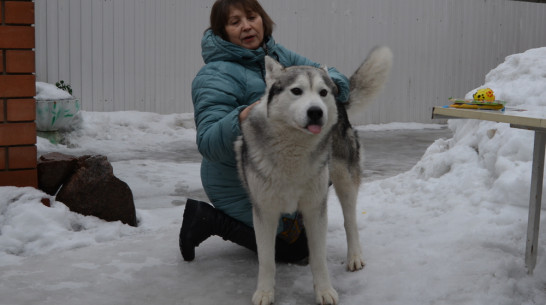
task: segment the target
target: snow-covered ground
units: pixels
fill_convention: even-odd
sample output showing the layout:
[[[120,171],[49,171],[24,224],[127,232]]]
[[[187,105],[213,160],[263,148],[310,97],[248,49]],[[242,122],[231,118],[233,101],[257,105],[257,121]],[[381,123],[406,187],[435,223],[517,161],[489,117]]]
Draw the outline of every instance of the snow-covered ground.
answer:
[[[48,195],[30,188],[0,187],[0,304],[86,305],[109,304],[249,304],[256,283],[257,259],[252,252],[216,237],[208,239],[197,250],[196,260],[190,263],[182,261],[178,248],[178,234],[186,197],[206,199],[199,180],[199,157],[194,144],[195,132],[190,114],[163,115],[135,112],[99,113],[83,112],[80,128],[70,133],[62,144],[54,145],[43,139],[38,140],[39,154],[55,151],[76,155],[103,154],[112,162],[116,176],[127,182],[133,191],[140,225],[136,228],[74,214],[61,203],[53,201],[51,209],[42,205],[39,200]],[[363,271],[351,273],[345,271],[345,240],[341,210],[334,192],[330,194],[328,241],[328,261],[332,279],[342,304],[398,304],[402,305],[445,304],[546,304],[546,236],[544,220],[540,232],[538,262],[533,276],[527,274],[524,263],[533,137],[533,132],[511,128],[506,124],[452,119],[448,124],[454,137],[437,139],[412,168],[392,177],[366,180],[361,186],[358,204],[359,227],[367,266]],[[543,114],[546,108],[546,47],[511,56],[486,76],[484,87],[492,87],[498,99],[508,101],[508,106]],[[308,266],[278,264],[276,304],[309,304],[314,301],[311,274]],[[360,126],[361,133],[411,128],[427,126],[411,124],[390,124],[383,126]]]

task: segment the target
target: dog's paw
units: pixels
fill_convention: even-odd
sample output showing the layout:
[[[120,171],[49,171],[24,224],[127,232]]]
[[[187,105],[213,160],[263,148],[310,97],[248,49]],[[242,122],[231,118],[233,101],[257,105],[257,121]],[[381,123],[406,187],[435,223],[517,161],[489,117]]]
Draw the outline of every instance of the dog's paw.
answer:
[[[337,293],[336,290],[331,287],[319,290],[316,291],[316,303],[322,305],[333,305],[338,304],[339,298]]]
[[[272,290],[257,290],[254,294],[252,300],[254,305],[268,305],[273,304],[274,300],[274,291]]]
[[[349,256],[347,260],[347,270],[353,272],[353,271],[357,271],[363,269],[365,265],[364,259],[363,259],[361,254],[357,254],[355,255]]]

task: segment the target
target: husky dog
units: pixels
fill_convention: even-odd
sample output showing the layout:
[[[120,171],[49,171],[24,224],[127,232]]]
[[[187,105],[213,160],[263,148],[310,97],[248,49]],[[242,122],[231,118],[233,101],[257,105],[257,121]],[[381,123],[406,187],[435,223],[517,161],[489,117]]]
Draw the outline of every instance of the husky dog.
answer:
[[[347,110],[365,104],[378,92],[386,80],[392,64],[392,54],[389,48],[380,47],[374,49],[350,79],[350,99],[346,105],[335,101],[337,88],[324,69],[306,66],[284,67],[269,56],[265,58],[266,82],[266,92],[260,101],[250,112],[248,118],[242,122],[242,134],[235,143],[239,174],[250,196],[253,206],[253,219],[258,251],[259,269],[257,288],[252,300],[255,305],[268,305],[274,302],[275,268],[275,239],[279,217],[283,213],[301,212],[306,230],[309,250],[309,262],[313,276],[317,304],[338,304],[338,294],[331,285],[326,262],[327,200],[329,181],[333,184],[342,206],[348,246],[347,259],[347,270],[354,271],[364,267],[356,220],[356,202],[361,174],[358,136],[348,120]]]

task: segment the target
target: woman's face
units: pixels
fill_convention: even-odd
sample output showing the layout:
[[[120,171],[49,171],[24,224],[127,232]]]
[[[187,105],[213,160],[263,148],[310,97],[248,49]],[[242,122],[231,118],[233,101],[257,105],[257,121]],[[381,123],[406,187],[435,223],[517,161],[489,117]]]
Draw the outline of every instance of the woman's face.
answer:
[[[228,20],[228,22],[225,27],[226,33],[230,42],[248,49],[256,49],[260,47],[262,43],[264,34],[263,24],[261,16],[258,13],[251,11],[246,12],[240,8],[231,5]]]

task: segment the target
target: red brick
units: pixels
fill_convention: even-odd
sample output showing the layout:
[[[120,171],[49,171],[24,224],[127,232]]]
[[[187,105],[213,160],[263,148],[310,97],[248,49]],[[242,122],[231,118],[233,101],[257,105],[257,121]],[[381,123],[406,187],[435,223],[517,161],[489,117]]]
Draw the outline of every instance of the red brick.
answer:
[[[34,24],[34,2],[27,2],[5,1],[5,23],[10,24]]]
[[[37,149],[35,145],[31,146],[8,147],[8,167],[10,170],[17,169],[28,169],[37,167]]]
[[[5,118],[4,107],[4,100],[2,99],[0,99],[0,124],[4,122]]]
[[[7,99],[7,121],[11,122],[20,121],[34,121],[36,117],[36,103],[34,99]]]
[[[35,75],[0,75],[0,97],[32,97],[36,95]]]
[[[0,170],[2,170],[6,168],[6,148],[2,147],[0,147]]]
[[[30,170],[3,171],[0,171],[0,186],[34,187],[37,188],[37,169],[32,169]]]
[[[34,51],[30,50],[6,50],[6,73],[35,73],[35,55]]]
[[[36,144],[36,126],[34,122],[30,123],[8,123],[0,124],[0,146],[19,145],[27,145]]]
[[[35,31],[34,27],[28,26],[0,26],[0,48],[13,49],[31,49],[35,48]]]
[[[4,51],[0,50],[0,73],[3,73],[4,71],[4,67],[3,52]],[[1,11],[0,14],[1,16]]]

